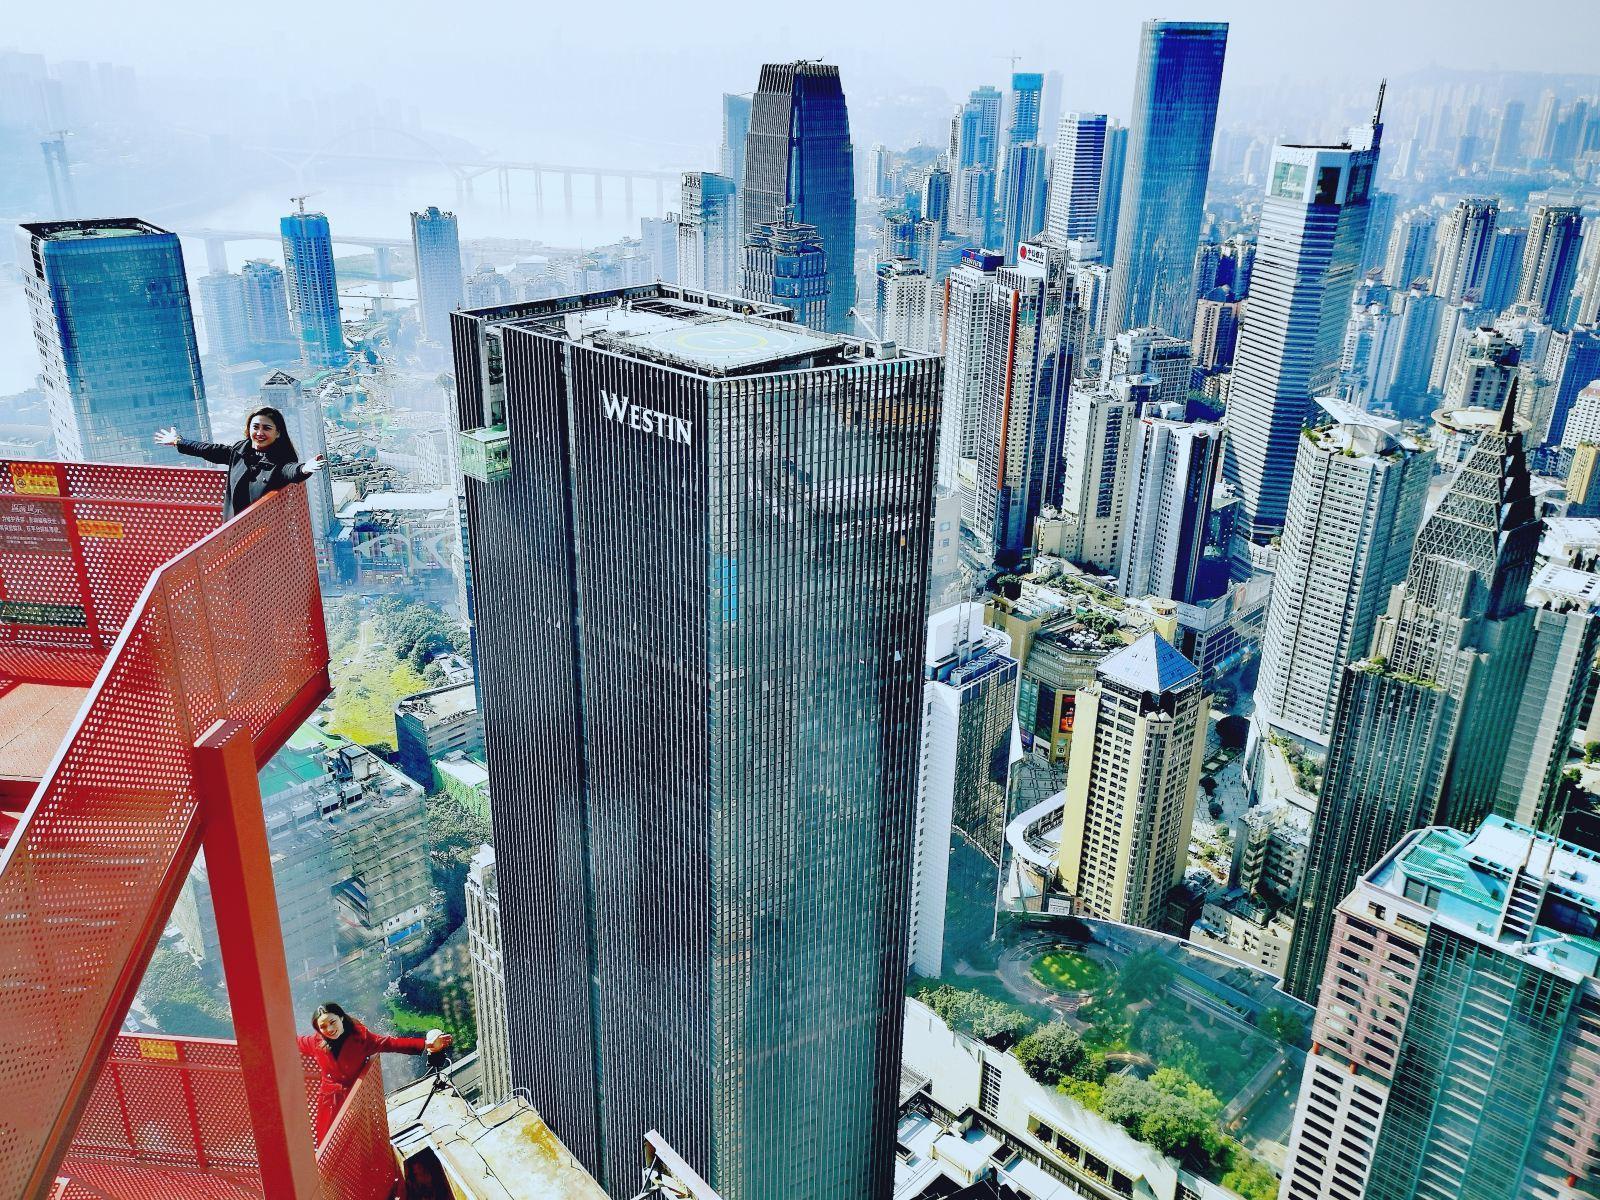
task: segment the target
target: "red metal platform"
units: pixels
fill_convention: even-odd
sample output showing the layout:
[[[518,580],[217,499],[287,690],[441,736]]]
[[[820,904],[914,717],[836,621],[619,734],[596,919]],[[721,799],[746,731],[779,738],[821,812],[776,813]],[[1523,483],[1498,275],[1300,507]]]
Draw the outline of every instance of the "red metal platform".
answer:
[[[378,1074],[364,1078],[314,1160],[307,1114],[255,773],[328,693],[327,649],[304,489],[277,492],[222,526],[219,472],[0,460],[0,700],[29,722],[0,747],[9,793],[1,792],[0,935],[0,1005],[14,1052],[0,1061],[0,1197],[326,1196],[380,1200],[396,1186]],[[200,845],[207,849],[237,1043],[119,1037],[124,1017]],[[83,697],[61,737],[62,704]]]

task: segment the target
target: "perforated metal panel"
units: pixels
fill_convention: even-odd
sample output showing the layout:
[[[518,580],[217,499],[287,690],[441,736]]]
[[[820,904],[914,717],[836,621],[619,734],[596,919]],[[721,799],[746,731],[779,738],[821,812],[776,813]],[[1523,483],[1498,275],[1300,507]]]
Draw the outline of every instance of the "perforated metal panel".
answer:
[[[318,1167],[323,1183],[325,1200],[384,1200],[391,1195],[399,1179],[393,1151],[388,1143],[388,1127],[380,1060],[374,1057],[352,1090],[318,1153]]]
[[[218,526],[222,517],[224,473],[216,470],[149,468],[0,459],[0,676],[37,682],[89,684],[94,678],[153,572]]]
[[[287,735],[281,719],[325,671],[327,655],[305,497],[298,487],[273,494],[184,553],[148,580],[53,772],[42,782],[0,861],[0,1005],[12,1038],[29,1052],[0,1057],[0,1197],[19,1196],[33,1170],[54,1155],[96,1076],[193,859],[200,829],[192,750],[193,742],[218,718],[244,722],[266,755]],[[88,590],[115,611],[137,565],[167,552],[183,522],[203,518],[184,508],[162,534],[141,523],[161,549],[107,551],[101,569],[92,565]],[[204,472],[82,467],[102,486],[159,495],[181,486],[190,498],[214,486]],[[198,1082],[203,1140],[220,1154],[241,1153],[242,1106],[234,1113],[204,1089]],[[129,1103],[136,1136],[160,1140],[170,1131],[163,1108],[138,1097]],[[102,1132],[107,1110],[90,1104],[90,1132]],[[135,1095],[146,1081],[139,1065],[129,1064]],[[69,492],[80,468],[64,468]]]

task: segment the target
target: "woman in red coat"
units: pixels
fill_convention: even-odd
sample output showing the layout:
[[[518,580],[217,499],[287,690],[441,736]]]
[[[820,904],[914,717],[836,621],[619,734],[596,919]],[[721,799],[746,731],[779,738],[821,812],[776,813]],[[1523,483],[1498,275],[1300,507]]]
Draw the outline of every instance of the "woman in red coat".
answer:
[[[313,1024],[318,1033],[298,1037],[299,1049],[318,1063],[322,1074],[315,1120],[316,1142],[320,1145],[334,1121],[346,1097],[370,1058],[379,1053],[430,1054],[447,1048],[452,1042],[451,1035],[432,1029],[426,1038],[384,1036],[373,1033],[345,1012],[340,1005],[331,1002],[320,1005],[313,1015]]]

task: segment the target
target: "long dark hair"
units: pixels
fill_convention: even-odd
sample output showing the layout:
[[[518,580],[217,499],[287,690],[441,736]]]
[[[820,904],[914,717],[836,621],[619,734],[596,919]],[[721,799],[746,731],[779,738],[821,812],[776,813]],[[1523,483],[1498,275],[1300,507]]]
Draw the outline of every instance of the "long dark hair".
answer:
[[[299,455],[290,436],[287,423],[282,413],[274,407],[262,405],[248,415],[245,422],[245,440],[248,446],[250,425],[257,416],[265,416],[273,422],[278,431],[278,437],[265,452],[267,456],[275,461],[284,462],[299,461]]]
[[[313,1011],[311,1022],[312,1028],[329,1046],[332,1051],[336,1054],[341,1044],[350,1034],[355,1023],[353,1018],[337,1002],[324,1002]],[[338,1039],[328,1039],[321,1032],[318,1022],[322,1015],[332,1015],[340,1018],[343,1023],[342,1032]]]

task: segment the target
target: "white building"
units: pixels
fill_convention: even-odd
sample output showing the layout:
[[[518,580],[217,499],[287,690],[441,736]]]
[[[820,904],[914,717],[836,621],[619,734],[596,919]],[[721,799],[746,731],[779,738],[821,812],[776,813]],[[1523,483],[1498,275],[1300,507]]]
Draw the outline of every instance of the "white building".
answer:
[[[952,835],[959,833],[998,865],[1005,821],[1011,762],[1022,753],[1015,729],[1019,664],[1011,655],[1011,639],[1003,631],[984,625],[982,604],[964,603],[939,612],[929,619],[925,659],[924,703],[910,927],[911,968],[932,979],[942,974],[949,859]]]
[[[956,488],[960,461],[976,459],[979,433],[978,414],[983,378],[989,306],[996,273],[1004,261],[1002,256],[975,250],[964,251],[960,264],[952,269],[947,282],[944,323],[944,392],[940,437],[938,480],[941,486]]]
[[[1222,430],[1218,424],[1183,421],[1181,407],[1174,405],[1138,417],[1129,433],[1126,513],[1115,568],[1123,596],[1152,596],[1186,602],[1194,600],[1205,546],[1212,494],[1220,467]]]
[[[482,1070],[483,1100],[497,1104],[511,1097],[511,1081],[505,988],[500,935],[500,911],[494,847],[484,844],[473,857],[465,887],[470,966],[474,1008],[478,1036],[477,1051]]]
[[[1110,386],[1073,388],[1068,405],[1062,497],[1059,513],[1063,523],[1063,536],[1058,553],[1076,563],[1091,565],[1109,574],[1115,570],[1126,515],[1128,444],[1133,435],[1133,426],[1145,406],[1152,403],[1156,386],[1153,380],[1122,378]]]
[[[1099,223],[1099,209],[1107,119],[1105,114],[1078,111],[1065,114],[1060,121],[1054,151],[1046,229],[1051,238],[1063,244],[1072,239],[1095,239]]]
[[[1160,404],[1187,403],[1193,364],[1192,341],[1171,336],[1151,325],[1122,332],[1108,342],[1101,377],[1101,385],[1109,385],[1120,379],[1152,375],[1159,381],[1153,399]]]
[[[914,260],[899,257],[876,265],[876,303],[879,322],[878,332],[883,339],[917,352],[932,352],[937,344],[933,335],[934,304],[932,279]]]
[[[1319,752],[1325,752],[1331,731],[1344,666],[1367,653],[1375,620],[1385,609],[1393,586],[1404,579],[1427,496],[1434,455],[1413,438],[1370,425],[1347,423],[1301,435],[1275,579],[1269,600],[1254,714],[1260,733],[1284,733]]]
[[[1438,224],[1431,291],[1447,304],[1458,303],[1469,291],[1481,296],[1488,275],[1499,211],[1498,201],[1489,197],[1467,197],[1458,201],[1453,210]]]

